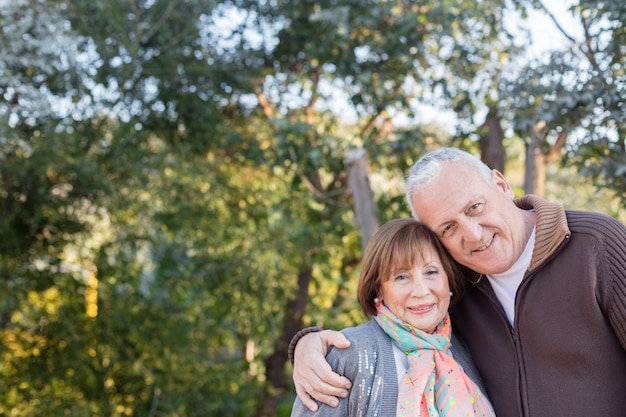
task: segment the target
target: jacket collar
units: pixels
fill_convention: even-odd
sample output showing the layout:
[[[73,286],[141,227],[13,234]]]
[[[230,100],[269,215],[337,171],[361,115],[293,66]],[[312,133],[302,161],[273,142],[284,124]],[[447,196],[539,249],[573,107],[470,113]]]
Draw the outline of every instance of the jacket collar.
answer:
[[[553,255],[562,244],[571,234],[567,222],[566,214],[563,206],[559,203],[545,200],[535,195],[529,194],[515,200],[515,203],[519,208],[527,210],[534,209],[536,214],[536,236],[529,271],[533,271]]]

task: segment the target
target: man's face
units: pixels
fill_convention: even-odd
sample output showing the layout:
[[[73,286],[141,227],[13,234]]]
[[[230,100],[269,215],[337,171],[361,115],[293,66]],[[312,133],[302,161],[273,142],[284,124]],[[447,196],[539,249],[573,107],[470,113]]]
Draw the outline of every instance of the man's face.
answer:
[[[464,163],[448,163],[443,169],[438,179],[413,195],[412,200],[417,217],[435,231],[443,244],[455,260],[477,272],[487,274],[495,274],[507,271],[521,255],[523,251],[533,226],[528,224],[527,220],[513,202],[514,195],[512,190],[502,175],[496,171],[491,172],[495,183],[488,184],[480,176],[474,168]]]

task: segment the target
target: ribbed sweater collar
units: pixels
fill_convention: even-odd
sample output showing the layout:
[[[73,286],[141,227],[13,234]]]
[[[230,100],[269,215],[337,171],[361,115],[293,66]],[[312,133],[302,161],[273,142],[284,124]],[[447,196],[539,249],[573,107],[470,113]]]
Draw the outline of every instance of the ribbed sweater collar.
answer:
[[[568,226],[564,207],[559,203],[545,200],[535,195],[529,194],[515,200],[515,203],[519,208],[527,210],[534,209],[536,214],[536,238],[530,265],[529,271],[532,271],[545,262],[562,244],[565,239],[569,238],[571,233]]]

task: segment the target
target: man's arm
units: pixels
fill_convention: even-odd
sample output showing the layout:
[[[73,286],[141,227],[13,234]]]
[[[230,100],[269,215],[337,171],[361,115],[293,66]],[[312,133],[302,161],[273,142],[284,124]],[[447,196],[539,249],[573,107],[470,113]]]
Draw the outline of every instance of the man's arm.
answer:
[[[609,313],[608,316],[612,326],[624,350],[626,350],[626,226],[616,220],[611,219],[604,235],[607,239],[605,246],[604,252],[607,256],[604,262],[609,272],[610,281],[612,284],[610,287],[610,304],[608,309]]]
[[[293,356],[294,367],[293,378],[297,395],[304,405],[312,411],[317,411],[318,405],[313,399],[329,405],[335,408],[339,403],[337,397],[346,398],[352,383],[346,378],[333,372],[325,357],[329,347],[346,348],[351,344],[342,333],[330,330],[324,330],[308,333],[303,336],[296,335],[294,338],[296,343]]]

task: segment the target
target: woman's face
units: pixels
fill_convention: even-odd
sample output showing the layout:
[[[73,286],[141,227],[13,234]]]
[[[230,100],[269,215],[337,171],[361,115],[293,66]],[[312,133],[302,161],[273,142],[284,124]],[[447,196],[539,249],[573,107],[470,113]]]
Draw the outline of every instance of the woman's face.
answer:
[[[432,333],[443,319],[448,309],[450,302],[450,292],[447,274],[445,272],[436,251],[431,248],[423,251],[424,259],[417,255],[414,267],[410,270],[399,270],[393,271],[391,276],[384,277],[381,287],[381,297],[384,304],[391,312],[401,320],[421,330]]]

